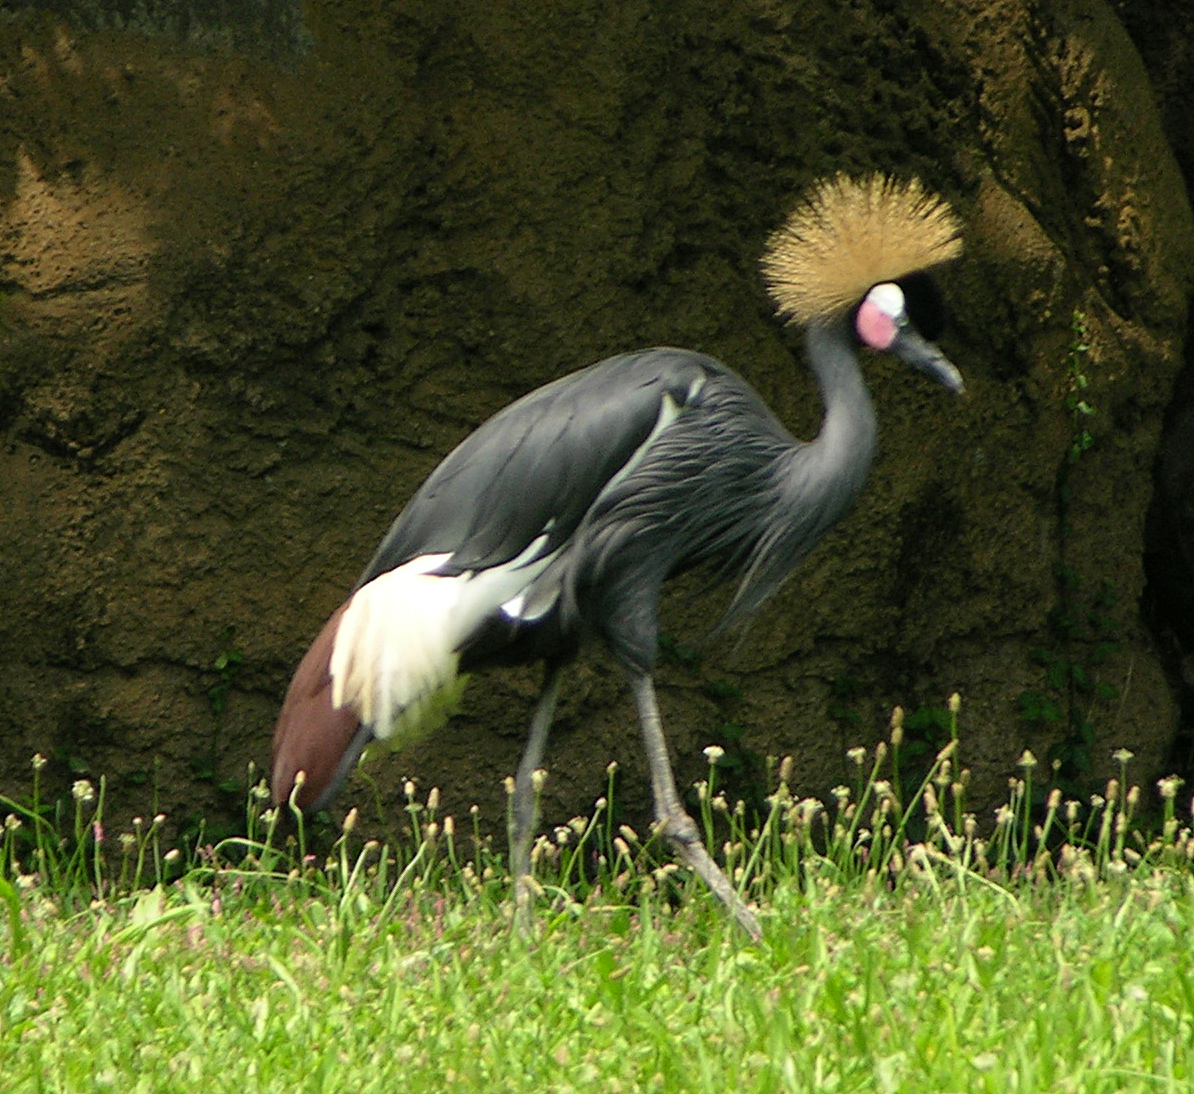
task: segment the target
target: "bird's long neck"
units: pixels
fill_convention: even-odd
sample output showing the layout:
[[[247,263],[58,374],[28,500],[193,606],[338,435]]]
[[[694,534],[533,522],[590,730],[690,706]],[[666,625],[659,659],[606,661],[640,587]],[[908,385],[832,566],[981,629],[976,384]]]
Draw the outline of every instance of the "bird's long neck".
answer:
[[[874,410],[859,367],[850,325],[844,321],[833,325],[810,325],[805,336],[808,360],[820,389],[825,409],[821,431],[813,442],[791,444],[773,467],[775,493],[772,507],[766,514],[769,523],[755,543],[746,574],[720,625],[729,626],[751,614],[791,573],[796,565],[853,503],[861,489],[874,454],[876,434]]]
[[[849,319],[845,319],[829,324],[813,324],[806,331],[805,341],[809,363],[818,383],[825,408],[822,429],[814,442],[822,470],[820,485],[838,513],[848,508],[860,491],[874,455],[877,429],[874,409],[858,363],[855,341]]]

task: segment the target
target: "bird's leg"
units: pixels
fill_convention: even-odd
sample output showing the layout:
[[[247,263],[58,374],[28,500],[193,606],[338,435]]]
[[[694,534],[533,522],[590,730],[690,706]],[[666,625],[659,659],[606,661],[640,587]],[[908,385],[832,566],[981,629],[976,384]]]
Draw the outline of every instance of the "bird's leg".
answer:
[[[664,735],[652,678],[646,674],[631,673],[631,684],[638,710],[643,738],[651,773],[655,813],[660,829],[684,864],[701,878],[710,890],[721,900],[737,923],[755,940],[761,939],[762,933],[756,918],[741,900],[726,876],[706,851],[695,823],[685,810],[678,795]]]
[[[508,836],[510,848],[510,860],[515,892],[515,924],[521,931],[529,930],[532,889],[530,874],[530,848],[537,823],[538,797],[533,774],[540,768],[559,692],[560,669],[549,665],[543,690],[532,719],[530,731],[515,779],[511,803]]]

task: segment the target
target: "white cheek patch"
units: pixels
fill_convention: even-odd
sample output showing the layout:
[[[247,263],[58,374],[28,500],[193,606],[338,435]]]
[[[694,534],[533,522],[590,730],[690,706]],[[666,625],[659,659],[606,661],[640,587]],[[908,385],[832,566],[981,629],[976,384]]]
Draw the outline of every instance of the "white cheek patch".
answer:
[[[904,315],[906,306],[904,293],[898,285],[892,282],[883,282],[872,287],[867,296],[867,300],[872,301],[886,314],[893,319],[897,319]]]
[[[882,351],[889,349],[906,317],[904,292],[893,282],[885,282],[876,285],[868,292],[856,315],[855,325],[858,336],[869,347]]]

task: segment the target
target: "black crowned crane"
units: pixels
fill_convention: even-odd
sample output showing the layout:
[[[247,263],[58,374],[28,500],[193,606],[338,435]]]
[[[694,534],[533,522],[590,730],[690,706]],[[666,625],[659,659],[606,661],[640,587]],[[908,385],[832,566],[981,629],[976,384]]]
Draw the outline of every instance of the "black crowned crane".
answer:
[[[334,612],[295,671],[274,733],[273,799],[315,811],[329,802],[370,742],[381,738],[398,747],[442,724],[469,670],[492,664],[543,661],[546,679],[515,780],[510,837],[518,919],[529,916],[529,850],[536,822],[533,774],[541,765],[564,666],[589,634],[602,637],[628,674],[649,763],[656,819],[680,859],[703,879],[752,937],[760,926],[704,848],[676,790],[653,684],[660,589],[670,576],[703,563],[715,579],[738,579],[721,625],[737,624],[755,612],[856,499],[872,461],[877,423],[856,355],[860,346],[891,353],[958,393],[963,387],[959,372],[928,339],[939,334],[940,298],[927,271],[961,253],[958,223],[947,205],[916,182],[839,176],[819,184],[768,243],[762,268],[781,317],[804,326],[807,357],[825,403],[822,430],[812,443],[795,440],[747,382],[713,358],[683,349],[658,348],[612,357],[531,392],[489,419],[444,459],[399,514],[345,602]]]

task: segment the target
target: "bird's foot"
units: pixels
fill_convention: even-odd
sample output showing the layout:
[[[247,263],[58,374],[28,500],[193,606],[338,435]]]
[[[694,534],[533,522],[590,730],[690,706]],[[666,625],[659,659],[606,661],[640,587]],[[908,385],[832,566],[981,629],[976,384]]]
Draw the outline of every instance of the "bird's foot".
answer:
[[[663,816],[658,823],[658,829],[670,842],[680,860],[697,875],[725,906],[734,919],[755,942],[762,938],[762,930],[754,914],[743,902],[724,873],[705,849],[695,822],[684,812],[672,812]]]

